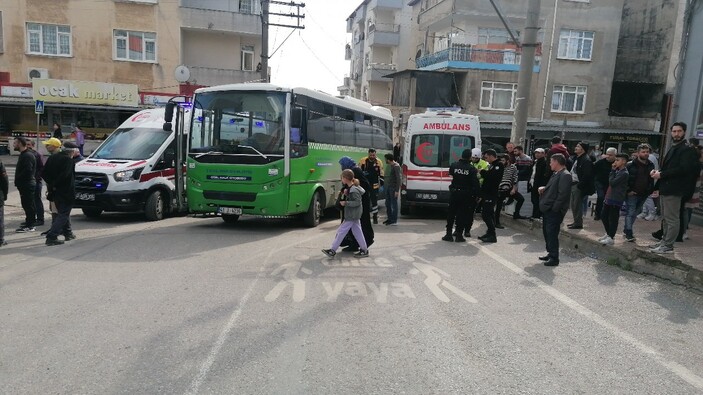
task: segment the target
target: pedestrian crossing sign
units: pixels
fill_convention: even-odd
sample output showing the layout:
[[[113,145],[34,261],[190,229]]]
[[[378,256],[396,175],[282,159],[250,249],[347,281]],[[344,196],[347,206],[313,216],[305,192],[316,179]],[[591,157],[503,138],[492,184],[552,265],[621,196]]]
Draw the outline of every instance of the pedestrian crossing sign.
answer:
[[[35,113],[38,114],[43,114],[44,112],[44,101],[38,100],[36,100],[35,103]]]

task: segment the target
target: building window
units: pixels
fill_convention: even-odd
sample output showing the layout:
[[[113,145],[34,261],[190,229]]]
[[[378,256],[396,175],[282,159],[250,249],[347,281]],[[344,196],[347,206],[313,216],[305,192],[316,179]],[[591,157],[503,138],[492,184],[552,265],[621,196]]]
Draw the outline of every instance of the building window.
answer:
[[[515,99],[517,91],[517,84],[513,83],[492,82],[484,81],[482,83],[480,109],[489,110],[514,110]]]
[[[244,45],[241,50],[241,57],[242,61],[241,69],[244,71],[254,71],[254,46]]]
[[[558,58],[562,59],[579,60],[585,60],[590,61],[592,57],[592,53],[594,32],[574,30],[561,30],[558,52]]]
[[[72,47],[71,26],[31,23],[27,23],[27,54],[63,56],[71,56],[71,48]]]
[[[552,107],[552,112],[580,113],[584,113],[585,109],[585,103],[586,99],[587,87],[583,86],[573,86],[555,85],[553,90]]]
[[[115,59],[120,60],[147,62],[156,62],[156,33],[142,32],[119,30],[114,30]]]

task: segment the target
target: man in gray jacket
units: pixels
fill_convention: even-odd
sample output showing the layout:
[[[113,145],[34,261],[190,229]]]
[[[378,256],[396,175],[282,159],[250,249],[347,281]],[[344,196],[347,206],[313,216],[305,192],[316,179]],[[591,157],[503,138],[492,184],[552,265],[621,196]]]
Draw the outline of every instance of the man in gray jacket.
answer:
[[[550,178],[546,186],[539,188],[540,200],[539,205],[543,218],[543,232],[546,245],[547,255],[538,258],[543,261],[545,266],[559,266],[559,242],[558,238],[561,225],[569,207],[572,179],[571,175],[566,169],[566,158],[561,154],[552,154],[550,161],[550,169],[554,172]]]

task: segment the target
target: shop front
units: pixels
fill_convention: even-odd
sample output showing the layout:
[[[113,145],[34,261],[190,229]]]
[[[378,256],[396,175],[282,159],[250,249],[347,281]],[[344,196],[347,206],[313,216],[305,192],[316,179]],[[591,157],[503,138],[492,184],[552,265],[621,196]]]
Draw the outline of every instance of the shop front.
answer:
[[[35,79],[32,84],[13,84],[5,83],[0,86],[0,151],[5,151],[2,146],[7,145],[7,141],[17,136],[45,139],[50,137],[53,129],[52,124],[57,123],[61,127],[64,140],[71,140],[74,125],[78,125],[86,134],[86,152],[90,152],[115,129],[123,122],[137,111],[162,105],[175,94],[147,92],[139,92],[137,85],[65,80]],[[44,101],[44,114],[35,115],[35,104],[37,100]]]

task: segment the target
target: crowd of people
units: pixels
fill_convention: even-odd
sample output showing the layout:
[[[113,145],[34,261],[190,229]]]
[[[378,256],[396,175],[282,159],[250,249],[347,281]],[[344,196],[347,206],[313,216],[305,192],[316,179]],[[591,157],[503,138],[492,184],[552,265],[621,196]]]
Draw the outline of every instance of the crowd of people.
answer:
[[[44,199],[47,200],[52,219],[49,229],[40,234],[46,237],[46,246],[59,245],[76,238],[71,228],[70,215],[74,203],[75,195],[74,181],[75,177],[75,163],[83,159],[80,153],[80,147],[72,142],[63,142],[54,136],[42,142],[45,146],[50,156],[45,160],[36,149],[32,140],[21,137],[15,137],[13,144],[14,150],[20,152],[15,170],[14,184],[20,195],[21,205],[25,215],[25,219],[16,230],[17,233],[27,233],[36,232],[36,228],[45,225],[45,212]],[[8,192],[8,180],[6,170],[0,164],[0,186],[2,202],[0,202],[0,246],[8,244],[4,239],[4,202],[7,198]],[[45,193],[42,197],[43,183],[46,183]],[[58,238],[63,235],[64,241]]]

